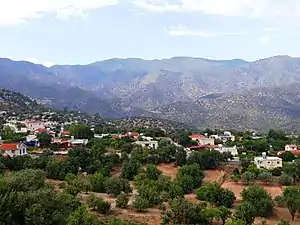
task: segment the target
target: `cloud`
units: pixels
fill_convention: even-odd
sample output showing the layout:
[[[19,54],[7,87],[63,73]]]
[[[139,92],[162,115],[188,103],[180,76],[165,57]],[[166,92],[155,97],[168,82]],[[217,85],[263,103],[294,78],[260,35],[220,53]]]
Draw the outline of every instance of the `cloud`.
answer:
[[[188,29],[180,26],[178,27],[172,27],[169,29],[167,29],[168,34],[171,36],[197,36],[205,38],[211,38],[223,36],[241,36],[249,34],[246,32],[214,32],[210,31],[198,30]]]
[[[84,18],[90,10],[103,8],[105,7],[117,5],[119,2],[119,0],[9,0],[0,0],[0,25],[6,25],[17,24],[26,22],[30,19],[37,19],[41,18],[46,14],[54,14],[57,18],[62,19],[77,17]]]
[[[143,10],[151,12],[171,12],[169,11],[178,12],[201,12],[208,15],[231,16],[240,16],[256,18],[261,17],[290,17],[297,16],[300,12],[300,0],[232,0],[177,0],[177,2],[174,0],[132,0],[133,4]]]

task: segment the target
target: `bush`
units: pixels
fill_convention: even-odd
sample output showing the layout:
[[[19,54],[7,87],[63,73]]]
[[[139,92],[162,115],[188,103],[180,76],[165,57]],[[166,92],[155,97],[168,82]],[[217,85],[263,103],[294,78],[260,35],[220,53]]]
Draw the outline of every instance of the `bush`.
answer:
[[[211,183],[213,184],[208,184],[199,188],[196,192],[196,195],[198,199],[203,200],[212,204],[213,204],[218,207],[220,206],[224,206],[228,208],[231,208],[236,198],[233,192],[227,189],[222,188],[219,184],[215,183]]]
[[[248,171],[246,172],[243,174],[242,174],[241,178],[244,183],[248,184],[254,181],[255,181],[256,177],[257,176],[253,173]]]
[[[278,167],[276,169],[275,167],[272,171],[272,175],[275,176],[280,176],[282,173],[282,168]]]
[[[138,196],[137,196],[133,202],[133,207],[136,211],[141,212],[148,208],[149,206],[149,201],[145,199]]]
[[[293,184],[294,183],[294,179],[290,176],[286,174],[282,174],[279,178],[279,180],[278,180],[281,185],[285,186],[289,186]]]
[[[233,175],[240,175],[240,172],[238,168],[235,168],[233,171]]]
[[[96,211],[102,214],[105,214],[109,212],[111,208],[111,204],[105,201],[101,198],[96,197],[93,195],[92,194],[88,200],[88,206],[94,211]]]
[[[265,182],[269,182],[272,178],[272,173],[268,172],[263,172],[258,175],[258,180]]]
[[[123,194],[118,195],[116,201],[116,207],[121,208],[127,208],[129,200],[129,199],[126,194],[122,193]]]

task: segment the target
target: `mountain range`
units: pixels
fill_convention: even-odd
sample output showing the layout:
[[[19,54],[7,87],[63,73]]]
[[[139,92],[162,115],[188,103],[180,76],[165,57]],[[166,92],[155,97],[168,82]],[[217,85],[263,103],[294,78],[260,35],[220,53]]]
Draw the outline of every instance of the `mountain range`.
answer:
[[[270,128],[290,130],[300,129],[300,58],[294,58],[287,56],[276,56],[251,62],[238,59],[230,60],[211,60],[199,58],[183,57],[177,57],[159,60],[145,60],[133,58],[127,59],[112,59],[85,65],[56,65],[50,68],[23,61],[18,62],[7,59],[0,59],[0,87],[20,92],[35,99],[39,102],[55,108],[66,108],[94,113],[98,113],[104,117],[115,118],[144,116],[168,119],[195,125],[202,128],[206,127],[228,129],[248,129],[265,130]]]

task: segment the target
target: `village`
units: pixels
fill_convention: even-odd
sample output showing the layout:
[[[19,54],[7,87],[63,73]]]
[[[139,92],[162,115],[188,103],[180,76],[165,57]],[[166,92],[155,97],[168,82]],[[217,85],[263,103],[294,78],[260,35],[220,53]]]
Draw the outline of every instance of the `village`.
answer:
[[[30,168],[36,168],[35,164],[41,160],[47,159],[48,164],[38,168],[45,170],[47,174],[47,181],[54,185],[56,189],[63,192],[72,187],[76,190],[73,194],[82,202],[88,204],[89,198],[98,198],[110,205],[107,212],[97,211],[97,206],[93,206],[99,218],[116,218],[149,224],[160,224],[164,221],[176,221],[185,224],[192,224],[177,219],[174,210],[170,215],[167,209],[172,210],[172,200],[182,195],[186,201],[179,204],[199,204],[204,201],[209,203],[210,207],[223,206],[214,200],[198,194],[211,184],[221,191],[229,191],[230,203],[224,203],[227,208],[231,208],[223,224],[234,224],[235,220],[247,221],[243,224],[277,224],[281,220],[299,225],[300,221],[296,213],[289,211],[287,203],[280,202],[284,197],[286,186],[296,187],[300,178],[299,168],[300,164],[297,158],[300,152],[297,145],[297,135],[271,130],[266,134],[258,134],[254,132],[219,131],[207,130],[195,132],[180,130],[167,131],[163,129],[138,127],[130,129],[120,128],[111,129],[75,122],[60,123],[52,121],[31,119],[19,120],[10,119],[4,122],[0,143],[0,149],[2,156],[1,167],[8,171],[15,171],[14,163],[23,159],[23,163],[17,171]],[[246,207],[244,191],[253,188],[258,188],[259,192],[265,191],[266,197],[271,203],[267,207],[265,212],[249,212],[245,215],[242,207]],[[178,189],[178,193],[171,193],[170,187],[165,187],[166,201],[162,195],[155,201],[152,195],[161,195],[160,191],[150,184],[168,179],[168,185]],[[220,208],[215,208],[217,214],[208,218],[199,219],[204,224],[211,223],[218,224]],[[93,188],[93,178],[107,173],[97,184],[102,183],[103,188]],[[179,178],[184,169],[195,170],[190,178]],[[152,181],[142,177],[151,169],[156,174]],[[108,181],[118,186],[117,190],[112,190],[106,186]],[[152,192],[142,194],[147,184]],[[121,197],[126,202],[125,206],[118,206]],[[89,187],[75,183],[89,182]],[[89,163],[82,162],[83,158],[91,158]],[[71,182],[69,178],[71,173],[73,177]],[[192,219],[185,215],[187,221]],[[128,190],[123,189],[128,184]],[[259,204],[253,201],[252,205]],[[104,163],[104,157],[108,157]],[[146,179],[144,185],[142,179]],[[74,166],[70,166],[71,161]]]

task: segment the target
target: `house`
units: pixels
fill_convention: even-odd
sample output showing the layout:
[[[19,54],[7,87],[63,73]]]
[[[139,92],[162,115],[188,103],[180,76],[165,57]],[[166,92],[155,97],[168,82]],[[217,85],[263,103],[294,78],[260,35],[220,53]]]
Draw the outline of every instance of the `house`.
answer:
[[[24,123],[26,127],[29,131],[34,131],[40,129],[45,129],[45,125],[43,121],[31,120],[25,120]]]
[[[298,150],[298,146],[296,145],[286,145],[285,148],[285,150],[282,150],[278,151],[277,155],[279,156],[285,152],[290,152],[294,155],[300,155],[300,150]]]
[[[285,147],[285,151],[289,151],[298,150],[298,149],[297,145],[286,145]]]
[[[138,132],[128,132],[124,135],[135,139],[136,139],[140,136]]]
[[[266,152],[262,153],[262,156],[254,158],[254,163],[257,167],[259,169],[263,168],[268,169],[272,169],[280,167],[282,167],[282,159],[278,157],[267,157]]]
[[[226,131],[222,134],[212,135],[209,137],[212,138],[216,140],[221,140],[223,142],[231,141],[235,141],[235,136],[230,133],[232,132]]]
[[[27,146],[21,143],[12,143],[8,144],[1,144],[0,147],[0,151],[3,157],[4,156],[8,156],[12,157],[24,155],[27,155]]]
[[[236,146],[230,147],[226,147],[222,145],[219,145],[218,148],[214,149],[216,150],[220,152],[220,153],[224,153],[227,152],[231,153],[232,156],[236,156],[238,155],[238,151]]]
[[[143,147],[152,148],[157,149],[158,147],[158,141],[136,141],[135,144],[140,145]]]
[[[215,140],[213,138],[209,138],[206,136],[198,134],[194,134],[188,137],[194,141],[197,141],[199,145],[213,145],[215,144]]]

